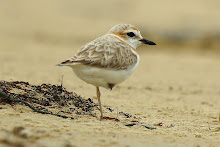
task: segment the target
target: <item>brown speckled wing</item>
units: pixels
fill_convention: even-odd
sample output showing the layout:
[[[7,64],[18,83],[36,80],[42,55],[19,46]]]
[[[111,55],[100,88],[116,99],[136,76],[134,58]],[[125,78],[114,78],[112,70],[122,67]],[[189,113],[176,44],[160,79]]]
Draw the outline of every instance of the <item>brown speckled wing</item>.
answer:
[[[77,63],[77,62],[85,65],[89,65],[102,68],[109,68],[117,70],[124,70],[132,68],[137,62],[137,54],[133,53],[136,51],[132,51],[131,47],[127,44],[121,41],[117,38],[113,36],[109,35],[105,35],[103,36],[98,38],[93,41],[90,42],[80,49],[75,56],[61,63],[61,64],[65,65],[66,64],[70,65],[72,63]]]

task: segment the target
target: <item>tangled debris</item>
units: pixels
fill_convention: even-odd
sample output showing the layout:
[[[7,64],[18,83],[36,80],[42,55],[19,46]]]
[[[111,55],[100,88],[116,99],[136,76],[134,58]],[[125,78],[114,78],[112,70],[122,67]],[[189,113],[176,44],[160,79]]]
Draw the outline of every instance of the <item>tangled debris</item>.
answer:
[[[85,99],[73,92],[69,92],[61,85],[44,84],[40,85],[32,85],[27,82],[19,81],[14,81],[10,82],[4,81],[0,81],[0,104],[9,104],[13,105],[19,103],[23,104],[29,107],[36,112],[44,114],[48,114],[53,115],[64,118],[69,118],[74,119],[78,115],[89,115],[94,117],[98,117],[95,115],[94,110],[99,105],[95,103],[89,98]],[[117,113],[122,116],[126,119],[132,119],[129,124],[123,124],[126,126],[131,127],[135,125],[143,126],[148,129],[157,129],[153,127],[149,127],[138,121],[137,117],[124,112]],[[103,117],[104,119],[108,120],[121,121],[117,118],[107,117]],[[109,107],[105,108],[111,112],[115,110]]]
[[[95,116],[92,112],[94,108],[98,105],[89,98],[90,99],[84,99],[80,96],[73,92],[69,92],[63,87],[61,85],[43,84],[39,86],[29,84],[28,82],[18,81],[6,82],[8,81],[0,81],[0,90],[1,96],[0,103],[7,103],[14,104],[20,102],[28,106],[35,111],[40,112],[38,113],[50,114],[65,118],[69,118],[69,117],[73,119],[72,114],[87,114]],[[60,114],[65,114],[65,117],[64,115]],[[58,112],[56,111],[59,110]]]

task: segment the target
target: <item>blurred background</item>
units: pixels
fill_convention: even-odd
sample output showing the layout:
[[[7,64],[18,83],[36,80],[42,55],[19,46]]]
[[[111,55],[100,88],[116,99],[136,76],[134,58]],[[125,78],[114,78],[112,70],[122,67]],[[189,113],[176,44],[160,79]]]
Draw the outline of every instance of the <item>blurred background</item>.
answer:
[[[208,1],[204,0],[187,0],[183,1],[169,0],[165,1],[161,0],[139,0],[135,1],[121,0],[101,1],[103,0],[86,1],[64,0],[66,1],[58,0],[0,0],[0,16],[1,20],[0,25],[0,32],[1,45],[15,44],[24,40],[26,44],[29,41],[33,41],[44,44],[66,45],[71,44],[73,48],[75,43],[84,43],[97,37],[104,34],[106,32],[114,25],[120,23],[128,23],[137,26],[142,32],[143,36],[154,38],[159,42],[160,47],[167,46],[173,46],[179,44],[183,47],[183,45],[196,45],[196,47],[210,49],[212,48],[219,49],[220,29],[220,0],[212,0]],[[18,48],[19,50],[19,46],[12,46]]]
[[[220,0],[187,0],[183,1],[169,0],[138,0],[134,1],[122,0],[113,0],[109,1],[97,0],[90,1],[60,0],[0,0],[0,62],[2,69],[0,72],[0,80],[17,79],[22,79],[31,80],[25,77],[41,74],[42,79],[49,78],[44,72],[54,72],[55,70],[47,70],[58,63],[75,54],[78,49],[86,43],[106,33],[113,26],[120,23],[125,23],[132,24],[138,27],[144,37],[157,43],[156,48],[149,48],[149,50],[165,51],[167,50],[180,51],[184,50],[191,51],[200,51],[197,53],[210,53],[219,54],[220,48]],[[140,50],[140,52],[148,51],[148,49]]]
[[[15,107],[8,109],[12,105],[0,107],[3,120],[0,129],[0,143],[10,143],[14,126],[24,124],[29,141],[25,137],[24,142],[37,143],[41,144],[50,146],[65,142],[65,146],[70,146],[83,142],[90,146],[118,145],[125,146],[131,142],[135,145],[143,146],[147,144],[151,146],[167,146],[171,145],[196,146],[219,146],[219,126],[220,88],[220,0],[100,0],[0,0],[0,80],[11,81],[26,81],[33,85],[50,84],[60,84],[64,74],[63,85],[68,91],[72,91],[87,98],[93,98],[95,103],[95,87],[82,81],[75,76],[71,68],[54,66],[75,54],[82,46],[96,38],[107,33],[112,26],[121,23],[131,24],[137,27],[145,38],[153,41],[158,44],[154,46],[141,45],[138,49],[140,56],[140,63],[134,74],[127,80],[119,85],[112,91],[101,88],[103,108],[112,108],[116,110],[110,115],[110,111],[104,110],[106,116],[115,117],[121,111],[137,116],[138,120],[148,125],[159,124],[163,125],[154,132],[146,130],[140,125],[131,130],[126,129],[120,124],[110,121],[101,122],[89,117],[80,117],[74,121],[62,120],[54,117],[31,114],[29,107]],[[13,145],[22,146],[17,140]],[[119,145],[116,140],[121,140]],[[120,123],[125,124],[123,119]],[[20,90],[16,92],[24,92]]]

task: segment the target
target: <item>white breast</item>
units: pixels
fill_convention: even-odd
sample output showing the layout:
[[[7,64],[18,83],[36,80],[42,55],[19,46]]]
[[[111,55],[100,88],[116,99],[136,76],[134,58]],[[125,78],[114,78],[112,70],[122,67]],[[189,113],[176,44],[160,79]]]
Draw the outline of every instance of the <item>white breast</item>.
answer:
[[[105,68],[100,68],[92,66],[80,64],[75,65],[71,66],[74,72],[77,76],[79,78],[89,84],[91,84],[98,87],[103,87],[109,89],[108,84],[118,84],[124,81],[128,78],[129,78],[136,68],[138,64],[138,61],[131,69],[127,70],[116,70]],[[139,58],[138,56],[138,60],[139,62]]]

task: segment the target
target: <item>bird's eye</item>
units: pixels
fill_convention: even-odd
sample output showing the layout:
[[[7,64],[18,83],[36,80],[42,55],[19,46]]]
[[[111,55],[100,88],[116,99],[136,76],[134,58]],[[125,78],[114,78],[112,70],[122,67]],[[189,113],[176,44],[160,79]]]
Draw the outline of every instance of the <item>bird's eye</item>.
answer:
[[[134,37],[136,35],[132,32],[128,32],[127,35],[130,37]]]

